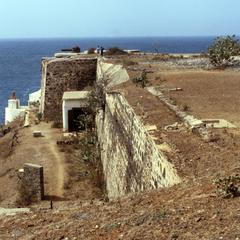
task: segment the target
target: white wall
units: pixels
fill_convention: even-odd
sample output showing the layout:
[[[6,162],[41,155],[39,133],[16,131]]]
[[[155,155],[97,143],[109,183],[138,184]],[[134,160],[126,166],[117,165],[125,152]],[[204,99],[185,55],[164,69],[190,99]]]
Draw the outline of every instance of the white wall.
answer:
[[[5,108],[5,124],[9,123],[13,121],[18,117],[24,117],[26,109],[24,108],[15,109],[11,108]]]
[[[18,117],[24,117],[25,113],[27,107],[25,106],[20,106],[20,100],[18,99],[9,99],[8,102],[8,106],[9,107],[5,108],[5,124],[9,123],[13,121]]]
[[[88,105],[88,104],[87,100],[86,100],[80,99],[82,100],[63,100],[62,108],[63,118],[63,130],[64,132],[68,132],[68,111],[74,109],[72,108],[76,108],[87,107]]]

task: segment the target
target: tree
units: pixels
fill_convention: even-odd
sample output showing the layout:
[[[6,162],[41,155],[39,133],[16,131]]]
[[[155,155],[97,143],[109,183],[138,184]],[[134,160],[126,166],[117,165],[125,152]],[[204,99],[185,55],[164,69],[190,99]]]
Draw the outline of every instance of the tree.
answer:
[[[236,37],[235,35],[231,36],[223,37],[218,37],[213,44],[209,47],[208,52],[211,64],[215,67],[217,68],[221,68],[223,69],[230,65],[233,65],[235,62],[235,56],[237,56],[240,52],[240,46],[239,41]]]

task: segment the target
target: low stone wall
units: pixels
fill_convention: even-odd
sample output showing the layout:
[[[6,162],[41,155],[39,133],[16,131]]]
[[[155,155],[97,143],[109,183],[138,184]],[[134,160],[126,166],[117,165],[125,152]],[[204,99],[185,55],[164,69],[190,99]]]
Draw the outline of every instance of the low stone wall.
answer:
[[[108,196],[111,200],[129,193],[152,189],[163,187],[168,187],[178,183],[181,181],[176,171],[171,163],[169,163],[163,153],[159,151],[155,143],[146,131],[143,125],[126,100],[120,93],[110,93],[106,95],[106,102],[105,111],[100,111],[97,113],[96,122],[101,153],[101,157]]]
[[[50,120],[54,120],[57,116],[60,120],[62,117],[62,99],[64,91],[80,91],[88,86],[92,86],[96,80],[97,62],[97,58],[81,58],[54,58],[43,60],[42,65],[41,100],[41,110],[44,118]]]

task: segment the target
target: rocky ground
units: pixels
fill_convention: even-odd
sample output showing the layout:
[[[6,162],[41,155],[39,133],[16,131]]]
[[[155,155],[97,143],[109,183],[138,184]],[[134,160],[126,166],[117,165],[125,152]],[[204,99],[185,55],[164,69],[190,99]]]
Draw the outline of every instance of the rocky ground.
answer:
[[[108,203],[101,201],[88,201],[60,202],[54,204],[54,209],[50,211],[48,203],[44,203],[40,206],[33,207],[32,212],[19,215],[6,217],[0,220],[0,233],[1,239],[91,239],[172,239],[200,239],[213,240],[218,239],[237,240],[240,236],[239,228],[240,224],[239,219],[240,214],[239,203],[239,198],[227,199],[220,198],[216,193],[210,182],[196,180],[192,182],[185,182],[178,186],[168,189],[142,193],[134,196],[129,196],[114,202]]]

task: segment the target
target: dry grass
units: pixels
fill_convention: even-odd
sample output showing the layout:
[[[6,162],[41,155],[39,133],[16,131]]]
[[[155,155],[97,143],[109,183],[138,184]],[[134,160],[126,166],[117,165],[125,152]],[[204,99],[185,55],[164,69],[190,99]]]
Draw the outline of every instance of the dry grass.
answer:
[[[180,71],[176,72],[171,72],[161,73],[161,77],[165,79],[164,86],[167,89],[178,87],[183,89],[183,91],[175,91],[170,92],[170,97],[176,99],[178,105],[182,106],[186,105],[192,110],[192,114],[200,118],[223,118],[239,126],[240,126],[240,122],[239,117],[240,113],[239,109],[240,101],[239,91],[240,93],[240,86],[239,81],[240,77],[240,73],[235,72],[211,71]],[[157,79],[151,81],[153,85],[159,85],[159,80]],[[167,90],[164,94],[168,94]]]

